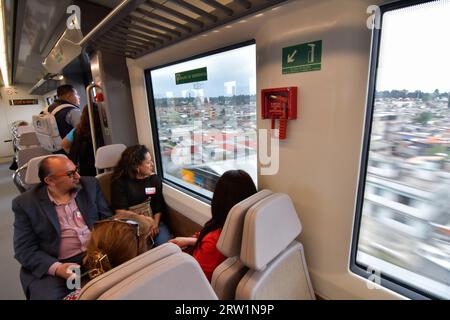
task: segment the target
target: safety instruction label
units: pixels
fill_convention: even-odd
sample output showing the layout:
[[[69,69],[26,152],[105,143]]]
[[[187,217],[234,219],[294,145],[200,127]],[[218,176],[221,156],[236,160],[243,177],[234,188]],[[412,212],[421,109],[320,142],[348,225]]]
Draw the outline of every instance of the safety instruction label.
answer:
[[[322,40],[316,41],[283,48],[282,53],[282,74],[287,74],[305,72],[316,71],[321,70],[322,58]]]

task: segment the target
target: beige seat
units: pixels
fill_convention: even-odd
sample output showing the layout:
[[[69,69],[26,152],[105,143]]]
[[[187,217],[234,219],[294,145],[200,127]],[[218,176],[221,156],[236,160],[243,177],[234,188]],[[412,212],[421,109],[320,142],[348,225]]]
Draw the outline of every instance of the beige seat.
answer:
[[[154,263],[153,263],[131,275],[108,290],[98,298],[100,300],[200,300],[217,300],[217,297],[197,261],[190,255],[183,252],[171,255]]]
[[[212,276],[211,284],[219,299],[224,300],[234,299],[237,285],[248,269],[246,266],[241,263],[239,259],[241,247],[242,237],[245,215],[248,209],[256,203],[272,194],[270,190],[263,190],[259,192],[235,205],[230,211],[228,215],[217,244],[217,249],[228,258],[215,269]]]
[[[305,259],[303,246],[295,240],[301,232],[302,227],[296,211],[290,197],[285,194],[273,194],[254,205],[248,211],[245,218],[240,259],[250,269],[239,283],[236,292],[236,299],[242,300],[311,299],[315,298]]]
[[[179,247],[171,243],[167,243],[157,247],[128,261],[105,273],[93,279],[84,286],[79,295],[78,299],[83,300],[96,300],[106,292],[117,284],[140,271],[144,269],[150,265],[171,255],[182,252]]]
[[[13,181],[21,193],[25,191],[29,188],[24,181],[28,166],[28,162],[33,158],[42,156],[46,155],[50,155],[50,152],[46,150],[41,147],[32,147],[34,148],[29,148],[17,151],[17,159],[18,169],[14,172],[13,177]]]
[[[26,132],[22,134],[21,134],[19,138],[18,139],[18,149],[21,150],[32,147],[41,145],[36,134],[36,132]]]
[[[40,147],[36,147],[20,150],[18,151],[17,156],[17,160],[18,166],[19,168],[27,164],[29,160],[33,158],[51,154],[52,153],[43,148],[39,146]]]
[[[33,126],[31,125],[27,125],[25,126],[21,126],[17,127],[17,135],[19,138],[22,134],[30,132],[35,132],[35,130]]]
[[[111,205],[111,186],[112,170],[117,164],[120,159],[122,153],[126,148],[126,146],[122,144],[114,144],[101,147],[97,150],[96,155],[95,167],[100,170],[106,170],[106,172],[97,175],[96,177],[99,183],[108,205]]]
[[[51,156],[55,156],[66,157],[65,155],[57,154],[47,154],[49,153],[43,155],[34,157],[30,159],[27,163],[21,166],[17,169],[13,175],[13,181],[16,186],[20,192],[24,192],[40,182],[38,174],[40,162],[45,158]],[[33,149],[40,149],[38,148],[32,148],[19,151],[19,152],[23,152],[27,151],[29,153],[24,153],[28,156],[38,155],[42,151],[36,150],[36,154],[32,154],[35,152]],[[22,161],[24,161],[24,157],[22,157]]]
[[[25,183],[28,185],[34,185],[40,183],[40,180],[38,175],[39,167],[40,164],[42,160],[50,156],[62,157],[67,158],[67,156],[62,154],[52,154],[50,155],[46,155],[33,158],[28,162],[25,177]]]

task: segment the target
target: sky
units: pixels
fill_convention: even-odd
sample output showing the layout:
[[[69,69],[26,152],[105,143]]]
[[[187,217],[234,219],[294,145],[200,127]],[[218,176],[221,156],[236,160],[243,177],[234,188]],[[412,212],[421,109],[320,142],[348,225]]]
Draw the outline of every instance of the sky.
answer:
[[[406,90],[411,91],[420,90],[424,92],[433,92],[436,88],[441,92],[450,92],[450,0],[441,0],[385,13],[383,19],[377,87],[377,91],[388,90]]]
[[[245,94],[256,94],[256,45],[251,45],[236,49],[177,64],[151,71],[153,89],[155,98],[174,97],[182,97],[191,94],[191,98],[197,96],[207,97],[228,96],[235,92],[236,95]],[[207,71],[208,81],[204,81],[195,83],[176,85],[175,80],[175,74],[181,72],[197,69],[207,67]]]

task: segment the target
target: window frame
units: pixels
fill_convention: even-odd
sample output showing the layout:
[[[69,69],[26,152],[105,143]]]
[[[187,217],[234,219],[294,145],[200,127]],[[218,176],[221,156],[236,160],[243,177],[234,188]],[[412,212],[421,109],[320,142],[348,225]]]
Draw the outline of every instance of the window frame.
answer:
[[[215,49],[178,60],[157,66],[145,69],[144,71],[147,94],[148,104],[152,134],[155,160],[153,159],[159,175],[163,183],[168,185],[185,194],[210,205],[212,200],[212,199],[194,190],[173,181],[169,180],[164,177],[164,171],[162,165],[162,161],[158,127],[156,115],[156,108],[154,99],[151,72],[160,69],[177,64],[213,55],[240,48],[251,45],[256,45],[256,39],[251,39],[231,45]]]
[[[380,6],[380,29],[374,28],[372,34],[372,42],[369,72],[367,101],[366,108],[365,129],[364,131],[360,162],[359,175],[356,204],[353,227],[349,266],[351,272],[366,279],[374,275],[368,271],[368,266],[358,263],[356,259],[360,234],[360,230],[361,224],[367,173],[370,150],[370,141],[372,134],[373,121],[377,79],[377,73],[379,60],[381,39],[383,28],[383,18],[385,13],[395,10],[431,2],[437,0],[407,0],[403,1],[398,1]],[[440,297],[435,296],[428,292],[423,291],[418,288],[412,286],[407,283],[391,277],[388,275],[381,274],[380,281],[380,285],[401,295],[411,299],[423,300],[440,299]]]

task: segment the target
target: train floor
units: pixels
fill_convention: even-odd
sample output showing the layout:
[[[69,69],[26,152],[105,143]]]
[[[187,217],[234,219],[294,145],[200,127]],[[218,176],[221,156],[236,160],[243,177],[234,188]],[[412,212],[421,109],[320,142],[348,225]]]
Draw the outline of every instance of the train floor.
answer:
[[[12,181],[12,177],[13,171],[9,170],[10,162],[0,163],[0,268],[1,272],[0,277],[0,300],[21,300],[25,299],[20,282],[19,276],[20,264],[14,259],[13,240],[13,228],[14,216],[11,207],[12,199],[20,194]]]

